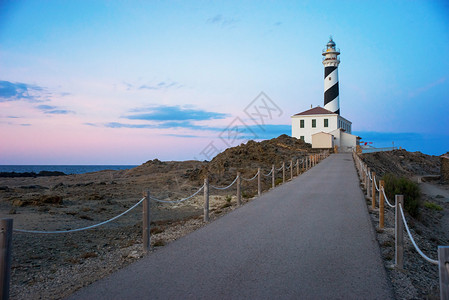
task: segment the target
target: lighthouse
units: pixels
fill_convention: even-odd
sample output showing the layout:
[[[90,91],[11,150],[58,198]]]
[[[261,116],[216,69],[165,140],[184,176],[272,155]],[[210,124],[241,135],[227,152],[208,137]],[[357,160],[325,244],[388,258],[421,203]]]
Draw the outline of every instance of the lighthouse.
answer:
[[[312,148],[321,149],[332,149],[339,152],[350,152],[356,149],[360,142],[360,137],[352,134],[352,122],[345,118],[340,113],[339,98],[338,67],[340,62],[339,58],[340,52],[331,36],[322,53],[324,69],[324,107],[317,106],[291,116],[292,126],[292,137],[300,139],[307,143],[312,143]]]
[[[338,66],[340,62],[338,55],[340,55],[340,52],[331,36],[330,39],[322,53],[324,57],[322,62],[324,66],[324,108],[336,114],[340,115],[339,96],[338,71]]]

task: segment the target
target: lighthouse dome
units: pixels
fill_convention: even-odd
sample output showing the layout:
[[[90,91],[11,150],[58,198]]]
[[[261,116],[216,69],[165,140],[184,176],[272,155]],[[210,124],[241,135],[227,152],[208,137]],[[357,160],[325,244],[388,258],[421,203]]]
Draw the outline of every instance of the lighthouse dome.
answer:
[[[330,48],[336,47],[335,46],[336,44],[335,43],[332,39],[332,37],[328,43],[327,42],[327,47]]]

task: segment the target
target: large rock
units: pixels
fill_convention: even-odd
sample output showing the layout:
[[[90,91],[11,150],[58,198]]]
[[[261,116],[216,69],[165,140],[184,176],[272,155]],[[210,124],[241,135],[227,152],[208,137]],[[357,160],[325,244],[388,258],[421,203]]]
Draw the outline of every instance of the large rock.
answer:
[[[443,155],[440,157],[441,161],[440,174],[441,172],[441,180],[444,182],[449,182],[449,151],[447,154]]]

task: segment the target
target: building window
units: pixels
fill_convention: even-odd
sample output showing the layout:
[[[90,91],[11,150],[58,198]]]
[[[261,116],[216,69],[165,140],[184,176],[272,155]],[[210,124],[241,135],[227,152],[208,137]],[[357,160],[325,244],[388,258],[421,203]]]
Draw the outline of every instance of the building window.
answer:
[[[304,139],[304,136],[300,136],[300,139],[304,141],[305,137]]]
[[[324,119],[324,127],[328,127],[328,119]]]
[[[312,119],[312,128],[316,128],[316,119]]]
[[[304,122],[305,124],[304,120],[300,120],[300,128],[304,128]]]

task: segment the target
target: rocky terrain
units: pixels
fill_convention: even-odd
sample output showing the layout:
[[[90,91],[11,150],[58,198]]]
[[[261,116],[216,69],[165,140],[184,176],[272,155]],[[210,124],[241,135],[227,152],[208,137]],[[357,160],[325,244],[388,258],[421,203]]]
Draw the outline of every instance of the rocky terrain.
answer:
[[[176,162],[164,162],[154,159],[130,170],[106,171],[77,175],[0,178],[0,217],[14,218],[14,228],[45,231],[74,229],[102,222],[124,211],[139,201],[147,190],[157,199],[176,200],[190,195],[201,187],[204,177],[208,176],[212,185],[225,186],[233,180],[239,171],[246,178],[252,177],[260,166],[264,175],[270,172],[273,163],[279,168],[282,162],[299,159],[313,152],[309,145],[300,140],[283,135],[275,139],[259,142],[250,142],[226,150],[209,162],[192,161]],[[96,229],[66,234],[40,234],[14,233],[11,287],[11,299],[62,299],[78,289],[123,267],[143,256],[142,245],[141,206],[122,217]],[[386,229],[377,231],[380,249],[398,299],[438,299],[438,273],[435,267],[422,260],[407,241],[405,253],[405,270],[397,270],[390,267],[394,262],[394,211],[386,209]],[[422,194],[419,219],[407,218],[417,242],[425,253],[435,259],[437,245],[449,245],[449,186],[436,181],[420,183]],[[151,215],[152,251],[204,225],[203,218],[203,198],[201,193],[188,201],[176,204],[151,203]],[[398,149],[398,151],[367,154],[361,156],[379,176],[390,173],[418,180],[423,176],[439,174],[439,158]],[[210,204],[211,221],[236,208],[236,193],[235,186],[225,191],[211,189]],[[257,182],[244,182],[242,184],[243,203],[250,201],[257,192]],[[369,211],[375,228],[378,224],[378,210]],[[271,187],[271,179],[263,176],[262,186],[265,191]],[[280,171],[277,175],[279,182],[282,175]]]
[[[440,172],[440,157],[426,155],[419,152],[408,152],[404,150],[393,151],[365,154],[361,156],[370,168],[377,173],[379,178],[388,173],[406,177],[419,183],[421,194],[419,213],[418,217],[414,218],[407,214],[406,218],[414,238],[421,250],[432,259],[437,259],[437,247],[443,245],[449,245],[449,185],[439,181],[438,176]],[[439,282],[438,267],[427,262],[416,252],[408,237],[405,237],[404,270],[394,269],[394,210],[386,205],[385,212],[385,229],[379,229],[379,211],[370,209],[371,200],[367,198],[367,202],[374,227],[377,228],[377,237],[386,268],[394,289],[396,299],[439,299]]]
[[[92,225],[110,219],[129,208],[140,200],[149,189],[153,198],[175,200],[191,195],[201,187],[205,176],[209,176],[211,185],[222,186],[229,184],[240,171],[244,177],[251,178],[260,166],[264,174],[269,173],[273,162],[278,169],[283,161],[296,160],[313,151],[308,143],[283,135],[278,138],[261,142],[249,142],[222,152],[209,162],[192,161],[176,162],[164,162],[154,159],[130,170],[105,171],[83,174],[60,176],[0,177],[0,217],[14,219],[14,228],[39,231],[68,230]],[[60,299],[69,295],[78,289],[134,261],[143,255],[142,247],[141,208],[137,207],[126,215],[109,223],[91,230],[61,234],[35,234],[15,232],[13,236],[13,254],[11,286],[11,299]],[[201,193],[188,201],[172,205],[151,201],[151,229],[153,250],[204,225],[203,218],[203,197]],[[212,220],[236,208],[236,186],[224,191],[211,189],[210,212]],[[243,203],[250,201],[257,192],[257,182],[244,182],[242,184]],[[265,190],[271,187],[271,179],[263,176],[262,186]]]

